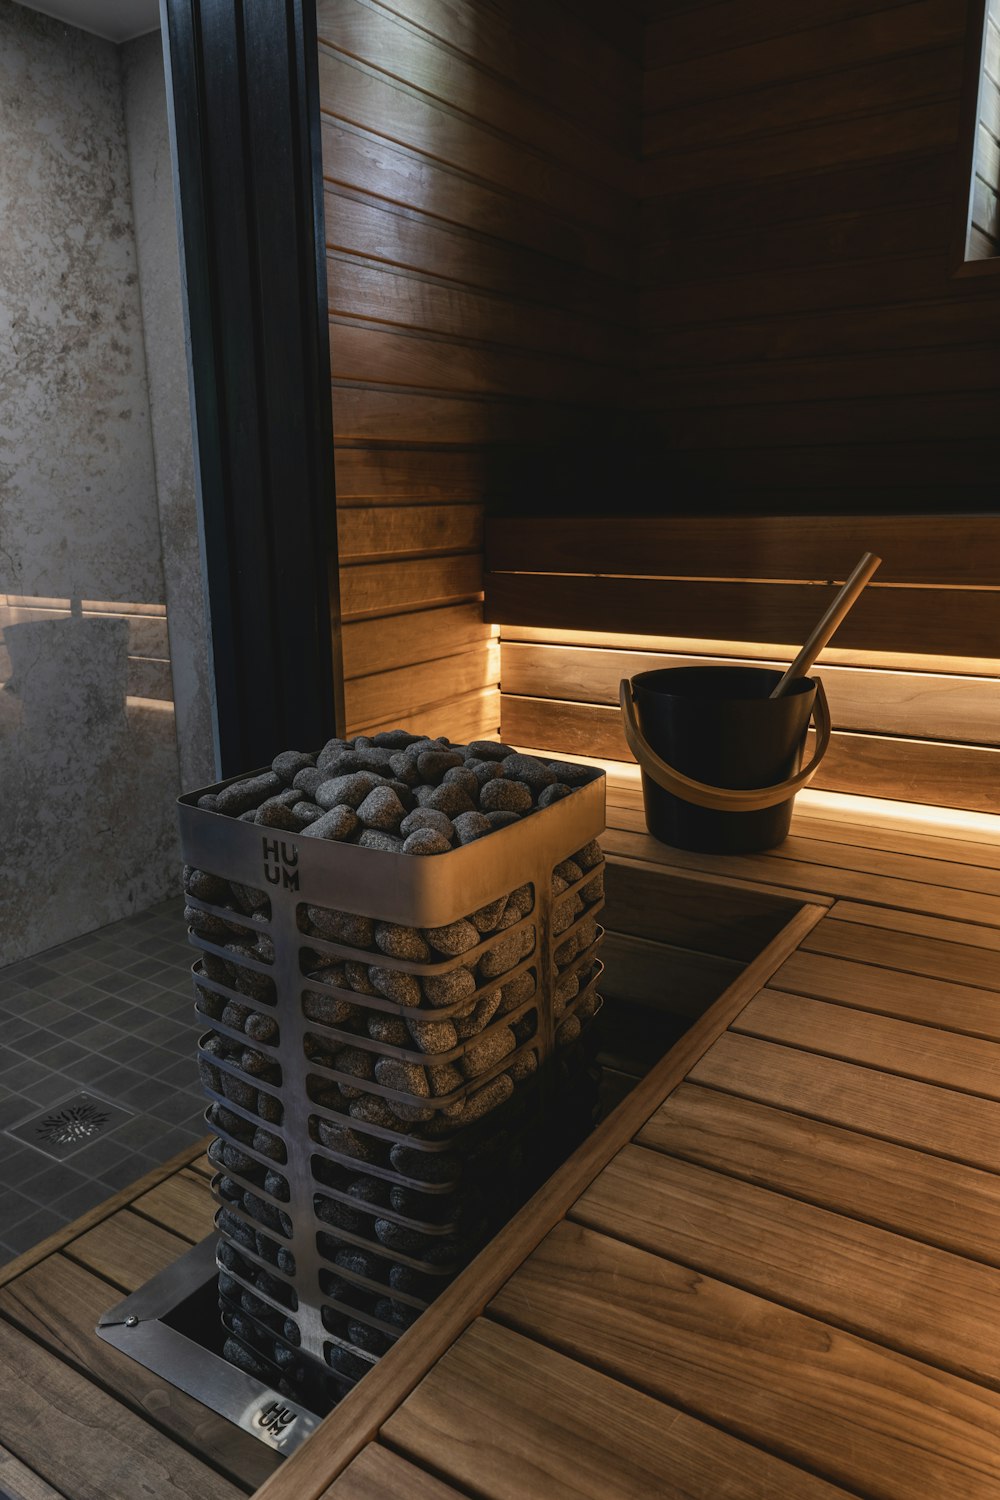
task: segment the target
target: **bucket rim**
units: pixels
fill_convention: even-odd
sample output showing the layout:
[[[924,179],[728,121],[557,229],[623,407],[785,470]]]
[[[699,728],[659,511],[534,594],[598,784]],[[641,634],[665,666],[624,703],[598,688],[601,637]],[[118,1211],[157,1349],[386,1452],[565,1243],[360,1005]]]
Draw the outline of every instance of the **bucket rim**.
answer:
[[[781,703],[781,699],[771,700],[765,692],[757,691],[744,693],[721,690],[717,695],[683,690],[685,681],[693,688],[695,679],[730,678],[734,688],[742,680],[748,683],[752,678],[761,689],[768,683],[772,688],[783,676],[783,669],[739,664],[713,664],[707,663],[649,669],[633,675],[630,680],[634,692],[644,691],[661,698],[675,697],[689,701],[699,698],[703,701],[726,702],[770,702]],[[793,679],[783,697],[787,699],[800,697],[816,690],[817,680],[807,676]],[[661,686],[654,679],[673,679],[679,689],[675,692]]]

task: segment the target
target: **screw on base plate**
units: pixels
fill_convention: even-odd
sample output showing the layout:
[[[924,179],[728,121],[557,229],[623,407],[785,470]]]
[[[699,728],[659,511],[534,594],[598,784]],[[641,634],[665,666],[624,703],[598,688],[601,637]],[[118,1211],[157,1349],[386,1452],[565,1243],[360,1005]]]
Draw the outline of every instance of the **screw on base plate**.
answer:
[[[124,1320],[124,1326],[131,1328],[137,1326],[139,1322],[139,1318],[133,1314],[129,1314]]]

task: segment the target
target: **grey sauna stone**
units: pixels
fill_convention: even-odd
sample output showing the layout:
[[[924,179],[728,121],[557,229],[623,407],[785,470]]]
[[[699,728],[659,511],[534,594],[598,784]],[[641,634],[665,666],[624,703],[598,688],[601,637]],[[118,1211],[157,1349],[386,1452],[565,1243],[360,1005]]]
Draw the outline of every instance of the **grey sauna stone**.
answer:
[[[370,828],[365,828],[357,841],[359,846],[384,852],[401,853],[403,849],[404,841],[390,833]]]
[[[419,1006],[423,997],[419,981],[414,975],[392,968],[377,966],[370,966],[368,972],[370,980],[379,994],[392,1002],[409,1007]]]
[[[183,888],[186,893],[200,900],[216,905],[223,904],[231,891],[227,882],[218,876],[186,865],[183,874]]]
[[[566,859],[555,866],[554,872],[571,885],[581,879],[584,873],[583,869],[572,859]]]
[[[374,1315],[384,1322],[392,1323],[404,1330],[411,1326],[419,1314],[417,1309],[401,1303],[386,1297],[376,1300],[374,1311]],[[394,1289],[406,1291],[406,1287],[397,1287]],[[390,1273],[390,1285],[394,1285],[391,1279],[392,1273]],[[394,1271],[398,1269],[410,1269],[393,1267]],[[415,1277],[421,1273],[412,1272]]]
[[[574,973],[558,981],[553,992],[553,1000],[557,1015],[579,992],[580,986],[580,979],[578,974]]]
[[[290,750],[279,753],[272,762],[272,771],[279,776],[286,786],[292,786],[296,775],[301,771],[315,765],[315,757],[308,753],[299,751]]]
[[[345,1047],[336,1052],[334,1060],[335,1070],[363,1081],[372,1081],[376,1075],[373,1054],[359,1047]],[[360,1091],[340,1080],[340,1087],[345,1096],[350,1099],[356,1098]]]
[[[211,941],[223,943],[231,930],[229,925],[222,917],[186,905],[183,915],[186,922],[192,931]]]
[[[476,928],[480,934],[487,934],[493,931],[499,922],[507,905],[507,897],[503,896],[487,904],[471,914],[468,919]]]
[[[386,779],[382,784],[395,792],[405,812],[407,813],[416,808],[416,800],[411,788],[407,783],[395,778]]]
[[[243,1030],[251,1012],[250,1008],[237,1001],[229,1001],[223,1010],[220,1019],[223,1024],[235,1030]]]
[[[230,882],[230,889],[240,909],[248,914],[259,911],[268,911],[270,906],[269,899],[265,892],[257,888],[234,882]]]
[[[439,1021],[408,1018],[407,1023],[410,1033],[417,1048],[424,1053],[444,1053],[452,1050],[458,1045],[458,1035],[455,1025],[449,1020]]]
[[[325,1109],[340,1113],[346,1112],[348,1105],[348,1101],[336,1084],[310,1074],[307,1089],[310,1099],[316,1104]]]
[[[489,1023],[499,1010],[502,1000],[502,993],[499,987],[481,996],[469,1014],[455,1019],[454,1024],[459,1040],[466,1040],[479,1034]]]
[[[349,1104],[349,1112],[352,1117],[366,1123],[390,1129],[395,1128],[397,1124],[396,1117],[392,1114],[387,1101],[380,1096],[372,1094],[361,1094]]]
[[[263,1186],[266,1193],[281,1201],[288,1201],[290,1194],[288,1182],[283,1175],[269,1168],[266,1174]]]
[[[365,1216],[357,1210],[337,1200],[329,1198],[321,1194],[316,1194],[313,1201],[315,1214],[322,1222],[349,1232],[357,1232],[365,1221]]]
[[[342,1029],[355,1026],[361,1021],[364,1013],[359,1007],[338,996],[325,996],[310,992],[303,994],[302,1005],[303,1012],[307,1019],[325,1025]]]
[[[516,1049],[517,1043],[513,1030],[507,1026],[502,1026],[492,1030],[481,1040],[473,1044],[458,1061],[458,1066],[467,1078],[473,1078],[487,1071]]]
[[[435,1184],[452,1183],[460,1177],[462,1168],[461,1160],[450,1151],[426,1151],[400,1143],[392,1146],[390,1153],[390,1165],[400,1175],[417,1181]]]
[[[369,771],[359,771],[331,778],[318,785],[313,794],[313,798],[320,807],[328,810],[339,805],[345,805],[356,810],[370,793],[374,789],[382,784],[380,778]]]
[[[513,1092],[514,1085],[509,1073],[505,1072],[500,1074],[483,1087],[478,1089],[467,1097],[463,1120],[463,1124],[470,1124],[489,1113],[507,1100]]]
[[[255,820],[259,825],[296,833],[304,826],[299,819],[295,817],[293,810],[294,802],[298,800],[300,795],[297,790],[289,789],[277,796],[266,800],[257,810]],[[287,800],[290,795],[292,802]]]
[[[284,1144],[281,1139],[259,1127],[254,1133],[252,1141],[253,1149],[262,1155],[283,1164],[287,1158]]]
[[[405,837],[419,829],[429,829],[439,833],[450,842],[454,835],[453,825],[449,817],[438,809],[417,807],[406,814],[400,825],[400,833]]]
[[[367,965],[354,961],[347,961],[344,966],[345,975],[348,987],[354,992],[371,996],[375,996],[377,993],[368,976]]]
[[[402,782],[409,787],[413,787],[420,783],[421,779],[418,767],[418,757],[415,751],[396,752],[390,759],[389,768],[394,778]]]
[[[217,795],[217,810],[229,816],[237,816],[252,808],[256,809],[265,799],[274,795],[283,789],[282,779],[271,771],[258,776],[235,782],[221,790]]]
[[[358,818],[366,828],[392,833],[398,830],[406,812],[396,792],[386,784],[373,788],[360,804],[357,809]]]
[[[594,780],[600,773],[599,769],[589,766],[555,760],[548,763],[550,768],[557,780],[574,788]]]
[[[359,826],[356,814],[350,807],[345,805],[333,807],[301,830],[304,836],[326,839],[341,842],[349,840]]]
[[[223,1347],[223,1358],[237,1368],[258,1379],[269,1380],[267,1366],[264,1360],[251,1353],[237,1338],[226,1338]]]
[[[473,924],[464,918],[441,927],[430,929],[423,929],[423,936],[431,946],[439,952],[448,956],[456,956],[475,948],[481,941],[480,936]]]
[[[425,784],[414,788],[414,794],[420,807],[429,807],[440,811],[452,818],[462,813],[476,810],[475,802],[460,786],[446,784],[431,786]]]
[[[506,1014],[532,998],[536,992],[536,980],[533,971],[529,970],[501,986],[501,995],[500,1014]]]
[[[379,1143],[365,1134],[340,1124],[317,1119],[315,1125],[318,1141],[328,1149],[337,1153],[363,1162],[377,1164],[382,1154]]]
[[[454,821],[454,828],[460,844],[464,845],[472,842],[494,831],[488,819],[480,812],[468,812],[457,815]]]
[[[406,1023],[401,1017],[376,1012],[368,1015],[367,1026],[369,1036],[373,1039],[389,1045],[406,1048],[410,1048],[411,1040]]]
[[[580,952],[581,945],[577,934],[573,935],[555,949],[554,958],[557,968],[561,969],[566,967]]]
[[[499,762],[476,759],[470,759],[465,762],[465,769],[475,776],[478,785],[480,789],[486,782],[502,775]]]
[[[502,763],[503,778],[526,784],[535,794],[539,793],[542,789],[557,782],[559,778],[549,766],[535,757],[516,753],[507,757]]]
[[[331,941],[358,948],[371,948],[374,938],[374,923],[371,918],[363,915],[315,906],[307,906],[306,914],[315,934]]]
[[[442,833],[432,828],[416,828],[406,836],[403,845],[403,852],[409,855],[428,856],[449,852],[453,846],[451,840]]]
[[[240,821],[252,823],[256,822],[256,808],[250,808],[238,815]]]
[[[222,1092],[227,1099],[234,1104],[250,1111],[256,1111],[257,1091],[253,1084],[246,1080],[238,1078],[227,1073],[222,1073]]]
[[[244,1029],[247,1036],[252,1040],[262,1043],[275,1043],[278,1039],[278,1026],[273,1017],[263,1015],[259,1013],[253,1013],[247,1017]]]
[[[604,863],[604,855],[596,838],[572,855],[573,861],[585,872],[595,868],[599,865]]]
[[[522,1081],[538,1070],[538,1057],[536,1052],[529,1048],[516,1057],[507,1071],[509,1076],[516,1082]]]
[[[372,744],[378,747],[394,750],[404,749],[420,740],[421,736],[402,729],[396,729],[387,731],[381,731],[372,736]]]
[[[429,1238],[426,1234],[399,1224],[393,1220],[377,1219],[374,1225],[375,1234],[381,1243],[397,1252],[418,1258],[422,1256],[428,1247]]]
[[[564,784],[557,782],[543,788],[537,799],[537,808],[542,809],[572,794],[572,789]]]
[[[348,1195],[360,1202],[375,1206],[385,1206],[389,1200],[389,1184],[377,1178],[370,1176],[359,1176],[353,1178],[346,1186],[345,1190]]]
[[[317,766],[330,778],[366,769],[371,770],[371,767],[365,767],[362,758],[351,749],[332,753],[329,757],[325,757],[321,754],[317,761]]]
[[[581,1022],[591,1017],[597,1012],[598,998],[596,992],[592,990],[584,994],[574,1013]]]
[[[448,769],[461,767],[463,763],[463,756],[458,751],[434,748],[420,751],[417,756],[417,768],[424,783],[439,783]]]
[[[461,966],[440,975],[424,975],[421,981],[425,998],[431,1006],[438,1007],[449,1006],[469,998],[477,988],[475,975],[470,968]]]
[[[316,758],[316,764],[322,771],[333,760],[342,755],[351,751],[353,747],[351,742],[334,736],[322,748]]]
[[[292,814],[296,821],[298,829],[302,829],[322,816],[323,810],[318,804],[307,800],[298,800],[291,808]]]
[[[356,741],[354,749],[354,755],[362,768],[384,775],[390,770],[394,752],[387,748],[382,748],[370,745],[359,747]]]
[[[582,1026],[579,1017],[574,1014],[561,1023],[556,1030],[556,1046],[564,1046],[577,1039],[581,1036]]]
[[[379,1057],[375,1064],[375,1078],[383,1087],[421,1098],[429,1097],[430,1091],[424,1066],[390,1057]]]
[[[515,753],[514,748],[500,742],[485,740],[477,740],[468,743],[467,750],[470,755],[476,759],[501,762]]]
[[[198,808],[211,812],[220,812],[217,794],[205,793],[198,798],[197,804]]]
[[[350,1343],[358,1348],[374,1354],[380,1355],[386,1352],[392,1346],[393,1340],[390,1336],[377,1329],[355,1320],[347,1322],[347,1337]]]
[[[474,802],[477,798],[480,784],[474,772],[464,765],[452,767],[446,771],[441,781],[441,785],[455,785],[461,787]]]
[[[443,1064],[436,1066],[428,1066],[427,1074],[433,1096],[441,1097],[453,1094],[464,1086],[465,1080],[460,1071],[454,1066],[450,1064]]]
[[[521,814],[507,811],[491,811],[485,815],[493,830],[505,828],[521,821]]]
[[[292,786],[309,799],[313,799],[318,788],[331,778],[327,773],[314,766],[310,766],[303,769],[294,776]]]
[[[418,929],[406,926],[384,922],[376,923],[374,931],[374,941],[379,950],[388,956],[415,962],[425,962],[431,959],[431,951],[426,940]]]
[[[523,934],[519,933],[498,943],[480,958],[478,969],[481,978],[486,979],[497,978],[513,969],[524,955],[524,939],[527,935],[530,941],[530,933]]]
[[[591,917],[584,921],[578,929],[577,934],[581,949],[587,947],[596,940],[598,933],[598,925],[595,917]]]
[[[504,812],[523,813],[532,809],[533,799],[531,788],[522,781],[500,777],[486,782],[480,791],[480,807],[487,812]]]

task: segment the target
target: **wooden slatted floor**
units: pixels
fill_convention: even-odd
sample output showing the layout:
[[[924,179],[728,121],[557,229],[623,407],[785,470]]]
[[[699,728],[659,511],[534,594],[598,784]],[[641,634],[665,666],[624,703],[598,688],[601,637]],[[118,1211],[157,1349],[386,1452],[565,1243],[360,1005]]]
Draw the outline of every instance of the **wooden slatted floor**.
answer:
[[[766,855],[718,859],[669,851],[646,836],[634,786],[612,786],[606,847],[635,903],[635,940],[654,944],[657,880],[726,881],[755,923],[767,892],[790,898],[780,931],[757,959],[737,931],[725,953],[731,987],[301,1450],[267,1479],[271,1455],[93,1339],[97,1312],[201,1235],[211,1210],[203,1161],[173,1174],[9,1278],[0,1292],[0,1342],[7,1421],[0,1429],[0,1485],[26,1500],[239,1495],[259,1484],[258,1500],[634,1500],[835,1500],[995,1500],[1000,1493],[1000,909],[1000,849],[984,838],[822,817],[806,803],[785,846]],[[130,1488],[123,1477],[147,1445],[152,1467],[146,1489]],[[91,1456],[75,1477],[76,1444]]]

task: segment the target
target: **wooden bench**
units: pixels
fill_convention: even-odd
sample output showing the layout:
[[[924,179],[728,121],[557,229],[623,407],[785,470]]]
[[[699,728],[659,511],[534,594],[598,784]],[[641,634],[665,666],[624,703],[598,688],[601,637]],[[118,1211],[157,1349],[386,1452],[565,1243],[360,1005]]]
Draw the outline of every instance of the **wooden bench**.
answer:
[[[1000,1492],[1000,1370],[994,1334],[1000,1303],[1000,866],[994,819],[971,816],[963,828],[899,809],[875,820],[801,796],[789,841],[771,853],[722,859],[673,852],[644,833],[635,773],[619,772],[608,789],[609,911],[635,930],[618,936],[654,948],[645,983],[659,963],[669,1004],[670,950],[736,963],[736,977],[577,1153],[299,1451],[270,1476],[271,1453],[95,1339],[96,1316],[207,1231],[211,1212],[205,1160],[174,1164],[3,1272],[0,1308],[7,1459],[0,1461],[0,1485],[20,1500],[133,1499],[140,1471],[151,1497],[228,1497],[253,1490],[260,1500],[452,1500],[464,1494],[518,1500],[552,1496],[731,1495],[817,1500],[861,1494],[910,1500],[957,1494],[984,1500]],[[730,913],[721,935],[712,908]]]

